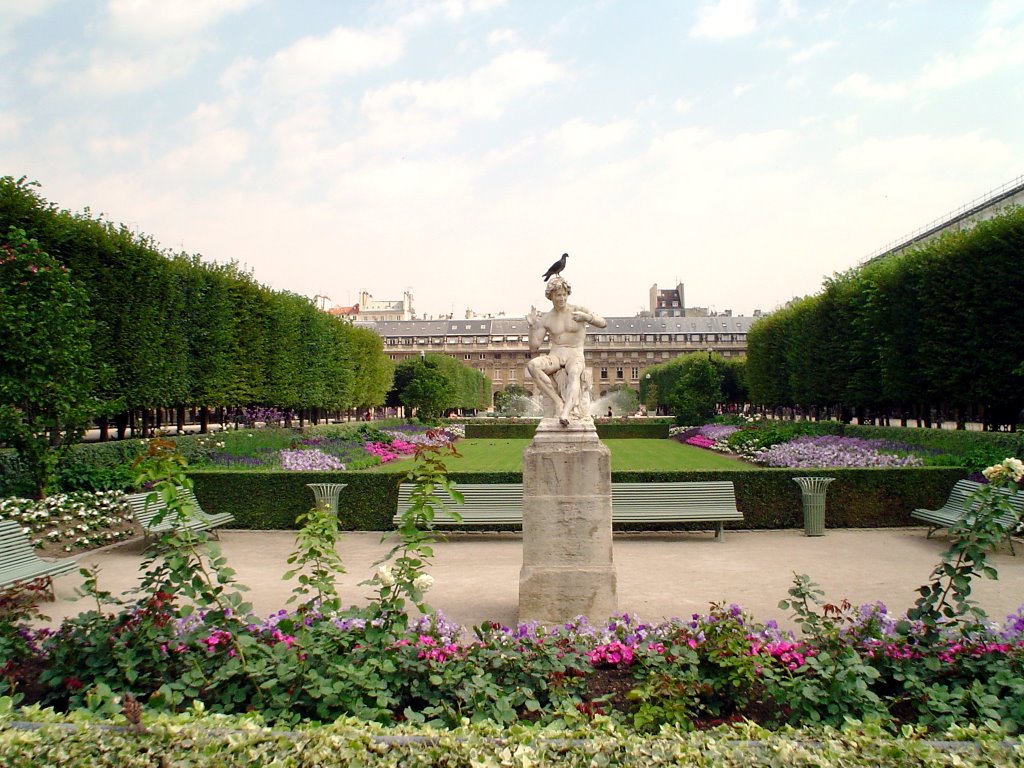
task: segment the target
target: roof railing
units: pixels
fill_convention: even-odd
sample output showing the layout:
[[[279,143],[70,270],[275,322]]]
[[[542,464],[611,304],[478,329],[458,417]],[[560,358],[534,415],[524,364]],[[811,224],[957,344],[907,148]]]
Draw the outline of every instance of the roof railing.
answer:
[[[1010,197],[1024,189],[1024,174],[965,204],[944,216],[934,220],[904,237],[893,241],[875,251],[863,260],[869,262],[893,252],[901,250],[928,235],[943,229],[955,221],[965,218],[986,208],[1002,199]]]

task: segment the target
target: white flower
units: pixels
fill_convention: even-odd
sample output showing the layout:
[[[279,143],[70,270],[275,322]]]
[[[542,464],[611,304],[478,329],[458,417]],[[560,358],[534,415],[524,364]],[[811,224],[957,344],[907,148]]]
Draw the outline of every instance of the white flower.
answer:
[[[982,474],[990,481],[1003,478],[1007,478],[1016,482],[1020,482],[1024,477],[1024,463],[1019,459],[1011,457],[1005,459],[1001,462],[983,470]]]
[[[391,567],[387,565],[383,565],[378,570],[376,577],[378,582],[385,587],[392,587],[395,583],[395,578],[391,570]]]
[[[434,580],[432,576],[425,574],[421,574],[414,579],[413,584],[414,589],[420,592],[425,592],[430,589],[434,582]]]

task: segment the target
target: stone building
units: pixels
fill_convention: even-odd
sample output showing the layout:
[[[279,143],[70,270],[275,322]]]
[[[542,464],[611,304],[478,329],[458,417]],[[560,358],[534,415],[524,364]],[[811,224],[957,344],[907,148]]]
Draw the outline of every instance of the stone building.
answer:
[[[651,291],[651,310],[634,317],[606,317],[607,328],[588,328],[585,353],[593,374],[595,396],[605,395],[611,386],[625,384],[638,391],[643,369],[692,352],[710,351],[729,359],[746,355],[748,330],[760,315],[734,316],[729,312],[715,315],[694,307],[694,314],[682,306],[682,289],[682,284],[676,288],[678,306],[659,307],[658,301],[665,293],[672,302],[671,292],[660,292],[655,285]],[[395,362],[427,352],[450,355],[486,375],[492,382],[492,396],[512,384],[535,390],[524,369],[528,358],[528,331],[525,317],[473,317],[462,319],[414,320],[399,321],[387,320],[360,324],[373,329],[383,338],[386,354]],[[682,310],[683,314],[658,314],[659,309]]]

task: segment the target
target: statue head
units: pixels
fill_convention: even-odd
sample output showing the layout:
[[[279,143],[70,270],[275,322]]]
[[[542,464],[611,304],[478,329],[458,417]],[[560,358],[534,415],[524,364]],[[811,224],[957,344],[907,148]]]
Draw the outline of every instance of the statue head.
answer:
[[[566,296],[571,295],[571,285],[563,278],[559,275],[556,275],[549,280],[545,287],[545,297],[550,300],[552,297],[556,289],[564,289]]]

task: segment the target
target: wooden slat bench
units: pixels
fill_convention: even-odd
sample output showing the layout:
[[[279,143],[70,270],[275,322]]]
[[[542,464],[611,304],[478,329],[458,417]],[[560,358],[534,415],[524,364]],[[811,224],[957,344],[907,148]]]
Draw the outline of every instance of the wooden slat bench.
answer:
[[[956,482],[947,500],[940,508],[933,510],[920,508],[912,511],[910,516],[928,523],[929,529],[927,534],[929,538],[936,530],[953,526],[967,513],[971,495],[983,485],[966,479]],[[1015,555],[1011,535],[1019,522],[1019,516],[1024,513],[1024,493],[1011,494],[1006,488],[998,491],[1009,496],[1010,503],[1018,516],[1008,513],[999,517],[999,523],[1007,532],[1007,538],[1010,544],[1011,552]]]
[[[717,541],[724,541],[724,523],[728,521],[742,521],[743,517],[736,504],[734,487],[732,481],[704,481],[698,482],[644,483],[612,483],[612,523],[693,523],[714,522]],[[456,489],[464,495],[465,503],[457,504],[440,489],[437,493],[447,508],[454,510],[462,517],[461,523],[445,509],[435,508],[434,525],[458,525],[477,526],[522,524],[523,489],[522,483],[499,483],[495,484],[459,484]],[[399,486],[397,512],[393,520],[396,526],[411,503],[412,484],[404,483]]]
[[[10,520],[0,521],[0,589],[18,585],[30,585],[37,581],[41,583],[49,599],[55,599],[51,577],[62,575],[75,569],[78,562],[74,559],[46,560],[39,558],[19,523]]]
[[[229,524],[234,521],[234,516],[229,513],[210,515],[203,511],[192,489],[179,489],[179,493],[183,494],[186,501],[191,505],[188,509],[188,520],[183,526],[174,513],[167,512],[158,523],[153,521],[165,508],[163,501],[157,497],[149,502],[150,492],[131,494],[127,496],[134,518],[142,527],[147,537],[159,535],[177,528],[184,528],[196,531],[210,530],[216,535],[216,528]]]

